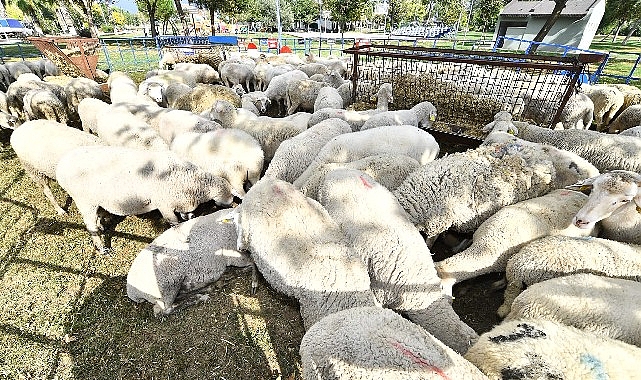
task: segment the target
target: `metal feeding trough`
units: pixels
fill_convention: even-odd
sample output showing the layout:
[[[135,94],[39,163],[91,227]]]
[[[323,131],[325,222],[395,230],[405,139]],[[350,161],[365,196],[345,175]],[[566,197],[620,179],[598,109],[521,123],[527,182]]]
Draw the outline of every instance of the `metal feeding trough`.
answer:
[[[599,62],[604,56],[598,55],[579,55],[570,57],[530,55],[490,52],[388,45],[362,44],[343,51],[353,55],[352,73],[353,89],[352,99],[355,104],[371,102],[381,84],[392,83],[394,102],[389,109],[408,109],[423,101],[429,101],[436,106],[438,114],[437,120],[428,130],[457,144],[478,145],[485,136],[482,127],[493,120],[494,114],[503,110],[512,112],[514,120],[530,121],[542,126],[553,126],[559,119],[563,108],[571,95],[586,64]]]
[[[85,77],[94,80],[96,79],[96,71],[98,60],[97,52],[100,45],[98,38],[66,37],[28,37],[28,39],[42,54],[53,62],[63,74],[73,77]]]

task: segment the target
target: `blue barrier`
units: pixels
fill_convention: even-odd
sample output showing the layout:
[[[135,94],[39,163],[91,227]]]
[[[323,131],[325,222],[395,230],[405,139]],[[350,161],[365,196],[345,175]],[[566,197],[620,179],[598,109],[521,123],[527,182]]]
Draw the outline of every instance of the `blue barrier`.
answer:
[[[238,37],[234,36],[210,36],[206,38],[208,38],[208,42],[211,44],[224,45],[228,45],[237,46],[238,44]]]

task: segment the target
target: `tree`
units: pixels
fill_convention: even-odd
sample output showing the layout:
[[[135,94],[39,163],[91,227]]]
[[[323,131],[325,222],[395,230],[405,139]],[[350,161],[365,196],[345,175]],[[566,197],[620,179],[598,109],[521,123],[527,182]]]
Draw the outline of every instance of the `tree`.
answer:
[[[150,29],[151,37],[155,39],[157,37],[156,20],[157,15],[156,15],[158,8],[159,3],[164,0],[135,0],[137,6],[139,11],[147,16],[149,20],[150,24]]]
[[[337,22],[341,31],[341,35],[343,34],[349,22],[360,20],[363,8],[367,5],[367,0],[327,0],[323,3],[326,9],[330,10],[332,20]]]
[[[464,8],[463,4],[461,0],[439,0],[436,4],[435,9],[438,19],[447,25],[453,25],[457,23],[461,17],[462,13],[466,12]]]
[[[195,0],[195,3],[199,6],[208,9],[210,14],[211,26],[211,34],[215,36],[215,19],[216,13],[232,14],[241,13],[245,11],[249,5],[248,0]]]
[[[507,0],[473,0],[472,7],[472,16],[471,25],[475,30],[484,31],[489,31],[494,29],[499,14],[507,2]]]
[[[39,32],[50,33],[59,31],[59,27],[55,21],[56,17],[54,13],[55,9],[55,4],[53,0],[14,0],[9,3],[16,7],[34,24],[34,28]]]
[[[295,22],[303,22],[306,26],[309,30],[309,24],[315,21],[319,17],[320,13],[319,5],[317,1],[313,0],[295,0],[290,3],[290,7],[293,14],[293,18]]]
[[[598,30],[605,35],[601,41],[605,41],[606,40],[612,31],[613,33],[612,42],[615,42],[622,28],[627,24],[629,28],[628,33],[633,33],[638,27],[641,20],[641,0],[618,0],[616,1],[607,1],[606,6],[605,13]],[[626,37],[622,43],[625,44],[629,37]]]
[[[540,45],[535,42],[542,42],[549,32],[557,20],[560,16],[562,11],[565,7],[568,0],[554,0],[555,6],[552,12],[541,29],[534,38],[533,41],[534,42],[531,46],[529,50],[529,54],[534,54]]]

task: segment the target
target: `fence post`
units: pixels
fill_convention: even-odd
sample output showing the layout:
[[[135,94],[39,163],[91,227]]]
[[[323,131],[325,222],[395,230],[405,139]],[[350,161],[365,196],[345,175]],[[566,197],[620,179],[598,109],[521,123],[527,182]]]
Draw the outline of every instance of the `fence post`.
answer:
[[[105,59],[108,67],[109,68],[109,72],[113,71],[113,66],[111,62],[110,55],[106,44],[104,40],[103,39],[99,39],[100,42],[103,50],[103,54],[105,55]]]
[[[637,55],[637,58],[629,74],[626,78],[625,83],[628,84],[629,84],[632,79],[634,75],[634,73],[641,59],[641,53]]]

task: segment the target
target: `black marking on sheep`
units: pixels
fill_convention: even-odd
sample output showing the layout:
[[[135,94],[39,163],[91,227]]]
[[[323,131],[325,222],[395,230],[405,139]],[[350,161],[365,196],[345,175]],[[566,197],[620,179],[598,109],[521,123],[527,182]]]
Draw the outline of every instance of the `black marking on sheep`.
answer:
[[[494,337],[490,337],[489,340],[494,343],[498,343],[511,342],[516,341],[523,338],[536,338],[545,337],[546,335],[543,331],[536,329],[532,326],[525,323],[517,324],[518,329],[514,333],[507,335],[499,335]]]

